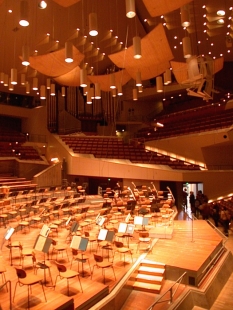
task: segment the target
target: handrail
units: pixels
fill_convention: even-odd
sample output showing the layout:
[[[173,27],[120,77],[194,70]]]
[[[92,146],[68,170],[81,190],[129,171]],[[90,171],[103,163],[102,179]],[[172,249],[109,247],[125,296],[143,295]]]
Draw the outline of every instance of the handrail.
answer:
[[[152,310],[155,305],[160,303],[167,302],[171,303],[173,302],[173,298],[177,291],[182,280],[187,273],[188,272],[184,272],[176,281],[166,292],[162,295],[148,308],[146,309],[148,310]],[[170,292],[170,296],[169,299],[161,300],[168,292]],[[177,286],[176,288],[173,293],[173,288],[176,284]]]
[[[10,303],[9,310],[12,310],[12,296],[11,281],[10,280],[6,281],[1,287],[0,285],[0,291],[5,285],[6,287],[9,282],[9,301]],[[0,304],[0,307],[2,310],[1,306]]]

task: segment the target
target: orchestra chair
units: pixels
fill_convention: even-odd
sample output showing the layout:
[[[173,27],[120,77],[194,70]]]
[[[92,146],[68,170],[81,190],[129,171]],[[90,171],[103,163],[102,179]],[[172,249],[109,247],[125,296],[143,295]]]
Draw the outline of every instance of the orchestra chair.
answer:
[[[146,244],[147,246],[146,250],[147,248],[148,250],[148,248],[151,244],[151,238],[149,236],[149,232],[141,232],[140,231],[139,236],[137,247],[137,251],[136,251],[137,253],[140,249],[140,245],[142,244]]]
[[[104,285],[105,283],[105,269],[110,268],[112,268],[115,280],[116,280],[115,271],[114,273],[113,263],[108,261],[109,260],[104,260],[103,256],[97,255],[98,254],[93,254],[94,256],[95,263],[93,267],[91,278],[92,278],[94,271],[94,269],[95,267],[100,268],[102,269],[102,273],[104,280]]]
[[[58,277],[60,277],[61,281],[62,279],[66,279],[67,281],[67,293],[69,297],[69,280],[73,278],[78,277],[79,282],[82,293],[83,291],[79,275],[79,272],[74,271],[70,269],[66,269],[68,268],[66,266],[59,263],[55,261],[54,263],[56,264],[58,272],[59,272],[57,276],[56,277],[54,288],[55,289]]]
[[[23,269],[24,267],[24,261],[25,257],[32,257],[34,253],[33,249],[31,248],[23,248],[23,246],[20,242],[19,246],[20,254],[20,266],[21,264]]]
[[[96,242],[97,244],[97,237],[90,234],[90,232],[86,231],[84,231],[84,234],[86,238],[88,238],[90,246],[90,252],[92,252],[93,248],[93,243]]]
[[[51,264],[48,260],[41,262],[39,262],[37,261],[35,253],[33,251],[32,260],[34,272],[34,274],[37,274],[37,271],[40,269],[44,271],[44,276],[45,284],[46,286],[46,273],[45,275],[46,270],[48,270],[52,285],[53,285],[53,282],[51,272]]]
[[[0,273],[2,277],[2,283],[5,284],[6,283],[6,279],[5,274],[6,270],[5,266],[1,265],[3,266],[0,265]],[[8,293],[8,289],[6,284],[6,289]]]
[[[45,302],[47,302],[47,301],[41,277],[38,276],[34,274],[29,274],[23,269],[19,269],[21,268],[13,267],[15,268],[18,279],[15,285],[15,288],[13,298],[13,302],[14,302],[17,286],[17,285],[22,286],[26,285],[28,288],[28,309],[30,309],[30,301],[29,297],[30,291],[32,294],[32,285],[39,284],[42,286]]]
[[[131,260],[133,264],[133,262],[132,253],[130,249],[130,248],[124,246],[123,242],[118,241],[114,241],[115,247],[116,247],[113,258],[114,261],[115,255],[116,253],[123,254],[124,256],[124,267],[125,265],[125,254],[127,253],[131,255]]]
[[[90,271],[90,276],[91,274],[91,269],[90,265],[89,258],[87,255],[82,252],[80,252],[76,249],[72,248],[72,258],[70,268],[71,270],[73,262],[74,261],[78,262],[78,272],[80,272],[79,267],[79,263],[81,263],[82,268],[81,272],[84,277],[84,270],[83,266],[85,262],[88,262]]]
[[[62,259],[63,257],[63,252],[66,252],[68,262],[69,260],[67,248],[68,247],[67,245],[62,243],[60,244],[55,240],[53,238],[52,243],[53,246],[52,249],[51,257],[53,257],[53,254],[56,253],[56,260],[58,260],[58,254],[62,254]]]

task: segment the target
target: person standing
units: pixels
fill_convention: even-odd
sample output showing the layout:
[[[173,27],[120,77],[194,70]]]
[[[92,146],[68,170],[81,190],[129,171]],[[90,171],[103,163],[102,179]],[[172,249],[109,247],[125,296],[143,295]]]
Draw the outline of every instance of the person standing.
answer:
[[[192,191],[190,191],[189,200],[191,208],[191,212],[195,214],[196,213],[195,206],[195,199],[194,192]]]
[[[188,197],[187,188],[184,188],[183,191],[183,205],[186,211],[187,207]]]
[[[215,203],[212,208],[212,217],[214,221],[216,227],[218,227],[220,216],[219,211],[219,207],[218,203]]]
[[[220,217],[222,222],[223,227],[225,236],[229,237],[228,236],[229,234],[228,229],[229,231],[229,227],[231,216],[228,209],[224,206],[220,213]]]

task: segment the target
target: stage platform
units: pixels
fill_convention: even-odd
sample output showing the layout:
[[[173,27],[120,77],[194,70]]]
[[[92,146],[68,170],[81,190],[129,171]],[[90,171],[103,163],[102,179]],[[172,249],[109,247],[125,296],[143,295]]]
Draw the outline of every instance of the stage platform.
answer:
[[[220,251],[223,246],[223,238],[204,220],[194,220],[196,221],[188,220],[174,220],[172,238],[169,239],[160,237],[153,249],[152,253],[147,255],[147,258],[166,264],[166,279],[175,280],[186,271],[187,273],[187,284],[197,286],[202,277],[205,270],[213,257]],[[153,228],[151,232],[153,235]]]

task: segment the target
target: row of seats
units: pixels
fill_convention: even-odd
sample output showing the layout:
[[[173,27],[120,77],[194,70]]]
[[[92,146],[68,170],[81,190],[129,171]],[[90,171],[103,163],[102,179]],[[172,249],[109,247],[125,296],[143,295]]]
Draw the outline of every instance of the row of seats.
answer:
[[[101,141],[105,139],[97,138],[90,138],[86,137],[81,139],[78,137],[73,136],[72,139],[65,140],[63,135],[63,141],[72,149],[74,153],[83,154],[93,154],[97,158],[113,158],[120,159],[129,160],[134,163],[142,163],[160,165],[167,165],[173,169],[196,170],[200,170],[200,167],[198,165],[187,163],[181,160],[171,160],[169,156],[146,150],[145,149],[144,144],[137,144],[137,146],[134,142],[131,144],[124,144],[122,140],[119,139],[116,145],[106,145],[101,142],[100,143],[96,143],[92,142],[95,140]],[[111,140],[109,137],[107,140]],[[81,142],[85,141],[85,143]]]
[[[224,109],[224,106],[214,105],[210,105],[204,108],[194,109],[184,112],[171,114],[168,116],[159,117],[155,120],[161,123],[165,126],[159,128],[155,131],[153,127],[146,127],[138,131],[137,138],[142,138],[147,140],[164,139],[164,138],[192,133],[219,129],[228,127],[232,125],[233,109]]]

